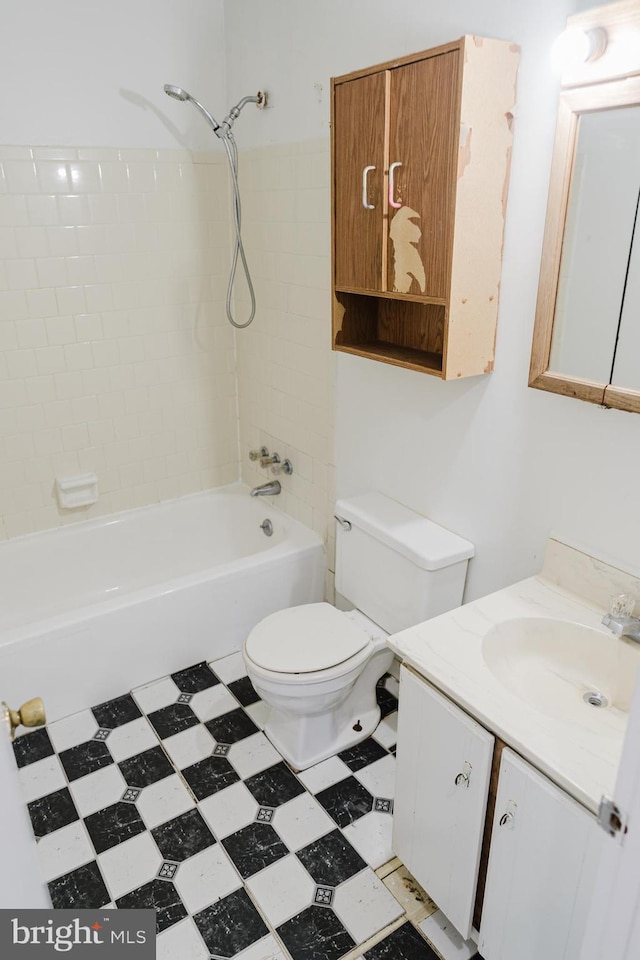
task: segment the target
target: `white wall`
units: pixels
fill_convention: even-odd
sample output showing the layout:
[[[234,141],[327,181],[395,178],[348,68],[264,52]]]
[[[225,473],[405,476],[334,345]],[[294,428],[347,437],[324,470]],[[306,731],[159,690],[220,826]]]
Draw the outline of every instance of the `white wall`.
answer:
[[[0,539],[169,498],[236,480],[238,473],[237,410],[234,337],[223,308],[230,254],[227,169],[216,138],[193,107],[165,97],[163,82],[180,83],[217,109],[226,110],[222,0],[115,0],[107,4],[93,0],[31,0],[23,4],[0,0],[0,88],[4,92],[0,133]],[[53,479],[88,471],[97,472],[100,496],[95,507],[70,512],[57,509]]]
[[[337,494],[344,496],[368,489],[381,490],[472,540],[478,548],[466,591],[468,600],[532,573],[540,567],[544,544],[550,533],[637,572],[640,529],[637,491],[640,460],[639,417],[528,389],[527,380],[558,89],[547,64],[550,45],[578,4],[548,0],[535,4],[505,0],[456,0],[448,4],[410,0],[319,0],[313,4],[290,0],[227,0],[226,5],[228,88],[232,95],[263,86],[271,93],[271,110],[244,116],[240,147],[295,143],[328,135],[328,86],[330,76],[443,42],[469,32],[510,39],[522,45],[514,151],[508,212],[495,373],[490,376],[445,384],[424,375],[345,355],[337,355]]]
[[[0,0],[0,74],[3,96],[1,141],[8,144],[210,148],[213,139],[195,110],[168,100],[162,89],[165,82],[180,85],[207,104],[214,115],[227,109],[224,85],[224,20],[221,0],[27,0]]]

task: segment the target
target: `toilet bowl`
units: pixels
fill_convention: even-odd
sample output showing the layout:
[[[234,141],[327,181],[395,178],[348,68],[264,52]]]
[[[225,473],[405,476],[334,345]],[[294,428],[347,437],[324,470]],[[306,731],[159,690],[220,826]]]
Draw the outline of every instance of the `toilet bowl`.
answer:
[[[268,708],[264,732],[289,764],[301,771],[362,741],[373,732],[381,717],[376,698],[376,682],[391,666],[393,658],[385,637],[458,606],[462,599],[468,561],[475,551],[471,543],[381,494],[370,493],[336,503],[337,532],[335,581],[337,593],[355,608],[346,613],[325,602],[283,609],[262,620],[245,639],[243,654],[248,676]]]
[[[243,653],[248,675],[256,691],[270,707],[264,731],[273,744],[294,769],[302,770],[354,745],[371,734],[379,722],[380,711],[376,698],[376,682],[390,668],[393,656],[386,643],[386,633],[357,611],[341,612],[327,602],[289,608],[267,617],[250,633],[244,644]]]

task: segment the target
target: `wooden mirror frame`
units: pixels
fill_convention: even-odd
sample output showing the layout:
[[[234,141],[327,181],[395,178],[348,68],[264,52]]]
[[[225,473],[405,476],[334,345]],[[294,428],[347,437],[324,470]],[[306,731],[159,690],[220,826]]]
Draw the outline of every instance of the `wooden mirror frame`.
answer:
[[[636,0],[623,0],[623,2],[595,9],[568,19],[567,26],[586,30],[598,27],[607,30],[608,44],[604,55],[592,63],[587,63],[563,76],[562,91],[559,104],[551,172],[529,377],[529,386],[609,407],[640,413],[640,391],[549,371],[549,365],[565,227],[580,115],[587,112],[640,105],[640,56],[634,57],[634,63],[616,56],[618,46],[625,50],[632,46],[625,42],[631,30],[640,38],[640,2]]]

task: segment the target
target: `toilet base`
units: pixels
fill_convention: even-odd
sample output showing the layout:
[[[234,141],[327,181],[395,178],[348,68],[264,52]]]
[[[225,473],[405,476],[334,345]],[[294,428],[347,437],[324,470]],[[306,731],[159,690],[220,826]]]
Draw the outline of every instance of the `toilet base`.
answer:
[[[368,738],[378,726],[381,714],[380,709],[377,705],[365,713],[347,720],[339,730],[332,730],[329,742],[326,733],[328,726],[335,727],[335,716],[331,714],[302,718],[298,716],[285,716],[272,706],[264,730],[265,734],[294,771],[299,772],[338,754]],[[304,752],[300,749],[303,742],[305,746]],[[360,729],[353,729],[356,723]]]

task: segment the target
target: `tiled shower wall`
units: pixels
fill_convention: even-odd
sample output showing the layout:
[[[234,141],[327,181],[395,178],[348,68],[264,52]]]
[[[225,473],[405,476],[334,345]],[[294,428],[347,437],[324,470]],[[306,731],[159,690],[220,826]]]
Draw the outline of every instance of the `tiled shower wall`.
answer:
[[[238,476],[234,335],[223,314],[229,258],[228,178],[224,155],[175,151],[6,147],[0,149],[0,539],[233,482]],[[71,512],[59,511],[53,494],[54,478],[90,471],[98,474],[100,497],[95,507]]]
[[[243,236],[258,299],[258,310],[253,327],[237,336],[238,380],[242,474],[252,486],[272,479],[271,474],[248,460],[249,449],[264,445],[293,461],[294,475],[281,478],[283,490],[276,503],[327,540],[329,569],[334,570],[333,511],[334,485],[333,402],[335,356],[330,349],[330,161],[328,139],[302,143],[270,146],[241,153],[240,173],[243,202]],[[245,288],[239,285],[236,301],[241,320],[248,311]],[[331,577],[327,589],[331,597]]]

